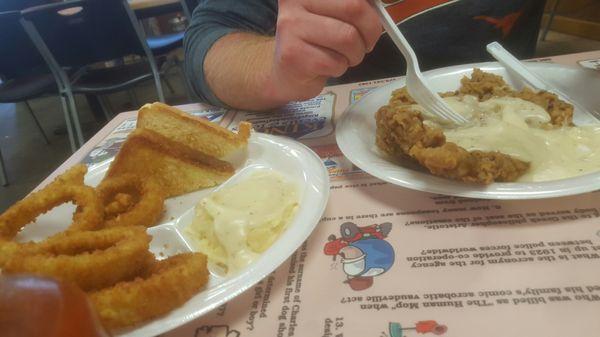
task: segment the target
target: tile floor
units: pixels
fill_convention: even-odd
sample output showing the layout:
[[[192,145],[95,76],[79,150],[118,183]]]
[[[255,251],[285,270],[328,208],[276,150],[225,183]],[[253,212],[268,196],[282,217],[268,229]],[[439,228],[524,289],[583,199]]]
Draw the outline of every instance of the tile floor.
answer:
[[[64,125],[63,113],[57,97],[47,97],[33,100],[30,103],[50,139],[51,144],[46,144],[35,125],[31,117],[27,112],[22,104],[0,104],[0,148],[4,159],[10,183],[7,187],[0,186],[0,212],[27,194],[50,173],[71,155],[67,135],[55,135],[54,131]],[[546,41],[539,43],[537,55],[541,57],[600,49],[600,41],[587,40],[553,32],[550,32]],[[182,80],[175,72],[168,77],[175,90],[173,94],[165,87],[164,89],[168,104],[182,104],[187,102]],[[103,126],[94,121],[86,102],[82,97],[78,97],[77,104],[82,121],[86,126],[88,137]],[[133,106],[126,93],[110,94],[110,101],[114,112],[132,110]],[[139,102],[149,102],[157,99],[153,84],[148,83],[135,89]]]

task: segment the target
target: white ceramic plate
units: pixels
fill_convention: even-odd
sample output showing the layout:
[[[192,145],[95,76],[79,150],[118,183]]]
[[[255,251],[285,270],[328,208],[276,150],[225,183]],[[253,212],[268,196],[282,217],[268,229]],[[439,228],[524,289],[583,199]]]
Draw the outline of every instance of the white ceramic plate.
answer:
[[[376,150],[375,143],[376,126],[374,116],[379,107],[386,105],[393,91],[406,85],[403,78],[372,91],[347,109],[338,123],[336,131],[337,142],[344,155],[357,166],[371,175],[393,184],[421,191],[466,197],[490,199],[525,199],[548,198],[578,194],[600,189],[600,171],[595,173],[568,179],[533,183],[496,183],[484,186],[463,183],[434,176],[413,164],[408,162],[391,162]],[[555,64],[527,63],[528,68],[558,88],[570,94],[572,98],[590,107],[600,110],[600,73]],[[474,67],[502,76],[511,87],[522,88],[520,82],[516,80],[502,67],[496,63],[481,63],[443,68],[424,73],[436,92],[450,91],[458,89],[461,77],[470,75]],[[580,125],[599,122],[576,109],[573,123]]]
[[[282,263],[305,241],[321,218],[327,203],[329,192],[329,178],[328,173],[320,158],[307,147],[293,140],[254,132],[249,141],[247,153],[241,158],[236,159],[238,169],[233,177],[217,188],[229,185],[257,170],[264,169],[278,171],[298,186],[299,196],[299,206],[294,217],[280,237],[260,258],[247,268],[236,275],[229,277],[222,277],[211,275],[208,286],[182,306],[165,316],[131,330],[122,332],[117,336],[154,336],[170,330],[199,317],[240,294],[277,268]],[[192,220],[194,206],[204,197],[216,189],[212,188],[166,200],[166,210],[162,224],[147,230],[153,237],[150,250],[159,258],[193,250],[189,240],[182,231]],[[56,224],[69,223],[74,207],[70,205],[63,205],[40,217],[35,223],[28,226],[18,235],[17,240],[39,240],[64,228]],[[109,161],[97,167],[86,176],[86,184],[96,186],[103,178],[110,163]]]

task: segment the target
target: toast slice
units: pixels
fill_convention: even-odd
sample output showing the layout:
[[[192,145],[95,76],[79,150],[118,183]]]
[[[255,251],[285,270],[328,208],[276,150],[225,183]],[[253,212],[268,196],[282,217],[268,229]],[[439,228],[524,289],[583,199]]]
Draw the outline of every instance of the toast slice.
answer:
[[[145,129],[136,129],[130,134],[112,163],[107,173],[107,177],[111,177],[126,173],[134,174],[144,179],[153,179],[161,188],[168,198],[191,192],[199,189],[218,185],[233,175],[235,170],[230,163],[217,159],[206,154],[169,139],[154,131]]]
[[[199,151],[218,158],[222,158],[236,150],[246,146],[249,138],[252,125],[247,122],[240,123],[239,130],[237,134],[205,119],[188,114],[176,108],[175,108],[159,102],[145,105],[139,110],[137,122],[137,128],[143,128],[152,130],[172,140],[179,142]]]

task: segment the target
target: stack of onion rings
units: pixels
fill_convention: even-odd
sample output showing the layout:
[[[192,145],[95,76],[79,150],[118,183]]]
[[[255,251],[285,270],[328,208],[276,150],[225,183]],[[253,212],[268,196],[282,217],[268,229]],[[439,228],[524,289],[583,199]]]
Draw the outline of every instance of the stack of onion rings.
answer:
[[[87,169],[86,165],[76,165],[44,188],[31,194],[0,215],[0,267],[3,274],[29,274],[52,277],[77,284],[82,289],[87,291],[105,327],[113,329],[134,325],[165,314],[184,303],[201,289],[209,281],[205,255],[198,253],[179,254],[162,261],[156,261],[149,249],[150,237],[144,228],[157,224],[164,207],[164,195],[155,183],[143,181],[138,176],[126,175],[106,179],[95,189],[83,184]],[[77,206],[72,223],[65,231],[54,235],[40,242],[21,243],[13,241],[20,230],[38,216],[67,201],[73,201]]]
[[[164,207],[164,201],[165,197],[157,184],[150,180],[142,181],[138,176],[130,174],[125,174],[103,180],[96,190],[105,207],[105,213],[107,217],[104,223],[104,227],[135,226],[141,226],[150,227],[156,224],[162,214]]]

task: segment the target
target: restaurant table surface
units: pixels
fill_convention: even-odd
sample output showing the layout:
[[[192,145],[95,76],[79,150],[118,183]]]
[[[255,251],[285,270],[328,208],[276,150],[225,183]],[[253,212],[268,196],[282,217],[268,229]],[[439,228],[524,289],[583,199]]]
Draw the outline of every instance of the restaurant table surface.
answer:
[[[289,136],[312,148],[323,160],[329,172],[332,188],[327,209],[316,230],[296,254],[266,279],[216,311],[163,335],[165,337],[202,336],[203,327],[228,327],[222,336],[390,336],[416,336],[415,330],[453,336],[592,336],[585,331],[600,331],[597,314],[600,310],[600,254],[600,226],[596,224],[600,213],[598,192],[566,198],[514,202],[455,198],[398,188],[369,176],[344,158],[335,142],[335,121],[348,107],[369,91],[393,81],[389,78],[372,81],[326,87],[318,97],[304,102],[293,102],[278,111],[267,113],[232,111],[200,104],[186,104],[178,107],[196,116],[202,116],[233,130],[243,119],[252,122],[256,131]],[[389,221],[394,224],[391,234],[383,238],[394,247],[396,261],[391,271],[372,277],[367,285],[352,284],[337,260],[323,254],[323,247],[332,236],[339,235],[342,223],[349,221],[364,227]],[[119,114],[40,184],[39,189],[72,165],[82,162],[92,167],[113,157],[129,132],[135,128],[136,110]],[[557,56],[535,60],[594,69],[600,73],[600,51]],[[506,247],[500,264],[490,262],[489,251]],[[440,255],[441,247],[471,252]],[[572,246],[549,247],[561,240],[572,240]],[[421,262],[429,256],[446,262]],[[448,293],[434,301],[432,292]],[[435,308],[433,302],[453,307]],[[318,305],[326,298],[331,298],[326,306]],[[579,255],[575,253],[592,251],[596,254]],[[354,286],[374,288],[359,291]]]
[[[46,184],[59,174],[63,172],[69,167],[79,162],[119,125],[124,121],[137,115],[137,111],[123,112],[116,116],[96,134],[92,137],[77,151],[68,159],[45,179],[36,189],[38,189]],[[591,63],[596,66],[600,73],[600,50],[580,53],[554,56],[535,59],[535,61],[544,62],[551,62],[564,65],[577,66],[585,62]],[[349,97],[353,90],[367,87],[371,88],[377,86],[381,86],[395,79],[394,77],[385,79],[326,87],[323,89],[322,93],[329,93],[333,92],[340,95],[347,100],[352,98]],[[206,106],[202,104],[193,103],[177,106],[181,109],[185,111],[201,110]],[[159,3],[176,2],[179,0],[132,0],[131,3]],[[337,105],[335,110],[339,113],[348,106],[348,103],[343,101]]]

